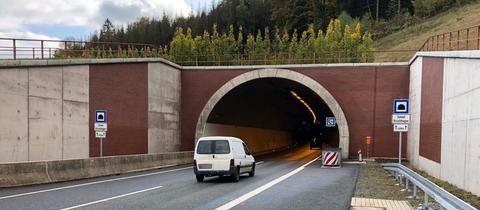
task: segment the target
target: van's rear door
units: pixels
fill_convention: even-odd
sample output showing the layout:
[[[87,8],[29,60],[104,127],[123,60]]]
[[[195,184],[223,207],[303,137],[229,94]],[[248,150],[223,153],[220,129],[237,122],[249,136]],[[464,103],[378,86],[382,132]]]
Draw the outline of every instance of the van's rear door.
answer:
[[[230,167],[230,159],[232,158],[230,145],[228,140],[202,140],[198,142],[195,160],[197,161],[197,166],[198,170],[203,170],[224,171],[228,171]]]

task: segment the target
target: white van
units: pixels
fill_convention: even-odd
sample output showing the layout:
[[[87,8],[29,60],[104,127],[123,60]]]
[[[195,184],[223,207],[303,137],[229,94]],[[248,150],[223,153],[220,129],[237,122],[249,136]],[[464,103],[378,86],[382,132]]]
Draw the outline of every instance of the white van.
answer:
[[[246,145],[241,139],[233,137],[214,136],[212,137],[203,137],[199,139],[196,145],[194,155],[194,172],[198,182],[202,182],[205,176],[220,176],[227,175],[231,176],[234,182],[239,181],[240,174],[248,173],[251,178],[255,173],[255,161]]]

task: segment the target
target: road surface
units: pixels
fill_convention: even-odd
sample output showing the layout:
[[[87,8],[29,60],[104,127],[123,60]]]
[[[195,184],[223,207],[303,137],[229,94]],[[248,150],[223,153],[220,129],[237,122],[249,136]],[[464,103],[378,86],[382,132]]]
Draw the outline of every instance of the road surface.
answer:
[[[242,176],[239,182],[235,183],[230,181],[228,177],[216,177],[206,178],[203,183],[197,183],[191,166],[185,166],[128,174],[52,184],[0,189],[0,209],[218,209],[343,209],[348,209],[350,203],[358,173],[358,167],[354,165],[346,165],[338,169],[322,169],[320,160],[316,160],[320,155],[319,150],[311,150],[303,148],[270,156],[257,161],[256,175],[254,177]]]

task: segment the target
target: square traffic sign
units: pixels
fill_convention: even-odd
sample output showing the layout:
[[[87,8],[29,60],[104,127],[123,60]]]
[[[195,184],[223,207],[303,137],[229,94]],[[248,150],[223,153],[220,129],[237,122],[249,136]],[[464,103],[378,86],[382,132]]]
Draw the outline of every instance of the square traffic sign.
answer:
[[[107,114],[106,115],[106,110],[96,110],[95,118],[95,122],[106,122]]]
[[[394,108],[393,113],[396,114],[408,114],[409,112],[409,103],[408,99],[394,99]]]
[[[334,117],[326,117],[326,119],[325,126],[328,127],[335,127],[336,123],[336,118]]]

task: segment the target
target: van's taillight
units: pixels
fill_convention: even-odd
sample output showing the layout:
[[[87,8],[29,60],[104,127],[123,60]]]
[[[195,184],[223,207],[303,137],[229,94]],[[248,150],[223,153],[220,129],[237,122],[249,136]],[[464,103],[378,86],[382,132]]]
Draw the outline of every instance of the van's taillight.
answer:
[[[230,167],[234,167],[234,159],[231,159],[230,162]]]

